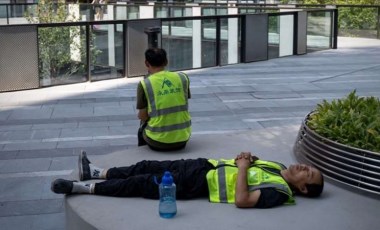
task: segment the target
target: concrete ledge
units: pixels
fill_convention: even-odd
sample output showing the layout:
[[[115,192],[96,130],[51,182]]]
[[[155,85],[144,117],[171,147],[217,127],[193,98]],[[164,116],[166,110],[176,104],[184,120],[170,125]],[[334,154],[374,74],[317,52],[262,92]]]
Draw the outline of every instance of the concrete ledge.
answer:
[[[266,210],[252,209],[238,209],[234,205],[209,203],[207,199],[200,199],[188,201],[178,201],[178,213],[176,217],[169,220],[160,218],[158,214],[158,201],[139,198],[119,198],[88,195],[76,195],[66,196],[66,208],[67,228],[72,230],[79,229],[83,230],[90,229],[168,229],[184,230],[191,229],[205,229],[214,228],[219,230],[246,229],[250,226],[256,229],[324,229],[345,229],[349,228],[356,229],[369,229],[380,221],[372,214],[377,212],[380,207],[380,201],[358,195],[326,183],[325,195],[320,199],[297,198],[297,205],[280,207]],[[251,151],[262,159],[275,160],[288,164],[295,161],[292,152],[292,148],[299,126],[289,126],[276,128],[264,129],[259,131],[239,133],[229,133],[210,135],[194,135],[186,149],[177,152],[167,153],[159,153],[151,151],[147,146],[120,152],[111,153],[106,156],[96,158],[89,153],[89,158],[95,163],[102,167],[121,166],[128,165],[144,159],[165,160],[172,159],[206,157],[207,158],[231,158],[242,151]],[[352,212],[352,207],[363,212]],[[77,172],[72,177],[78,179]]]

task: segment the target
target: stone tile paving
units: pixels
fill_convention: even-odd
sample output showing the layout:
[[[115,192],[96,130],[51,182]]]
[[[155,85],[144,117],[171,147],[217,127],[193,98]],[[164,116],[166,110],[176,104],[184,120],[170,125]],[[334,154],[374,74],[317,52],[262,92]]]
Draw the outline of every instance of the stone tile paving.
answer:
[[[81,149],[85,149],[91,155],[104,155],[111,152],[136,147],[136,132],[139,122],[136,115],[135,102],[135,89],[140,78],[131,78],[51,87],[34,90],[0,93],[0,223],[1,229],[19,230],[64,229],[64,217],[63,196],[50,193],[50,180],[59,177],[69,177],[76,165],[76,159]],[[190,77],[192,97],[190,104],[193,120],[193,135],[212,133],[225,133],[246,130],[254,130],[292,125],[299,125],[305,115],[324,99],[330,100],[344,96],[354,89],[362,96],[380,96],[380,40],[339,38],[339,50],[328,50],[300,56],[287,57],[261,62],[187,71]],[[290,146],[294,143],[282,143]]]

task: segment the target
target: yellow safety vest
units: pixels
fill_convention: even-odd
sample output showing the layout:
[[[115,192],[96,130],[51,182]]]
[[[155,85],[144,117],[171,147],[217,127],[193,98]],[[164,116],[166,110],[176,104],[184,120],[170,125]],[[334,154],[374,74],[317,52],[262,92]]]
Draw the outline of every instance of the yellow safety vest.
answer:
[[[191,117],[188,111],[188,96],[189,78],[183,73],[177,73],[166,71],[162,71],[157,73],[156,73],[141,81],[141,83],[148,101],[148,111],[149,120],[145,130],[146,135],[153,140],[163,143],[175,143],[189,140],[191,133]]]
[[[234,159],[228,160],[221,159],[220,161],[211,159],[208,161],[213,164],[216,168],[208,172],[206,176],[209,190],[209,198],[211,202],[224,203],[235,203],[235,188],[237,179],[238,169]],[[288,197],[286,204],[294,204],[295,202],[292,191],[286,181],[281,176],[269,170],[274,169],[281,170],[286,168],[282,164],[270,161],[256,160],[247,171],[247,182],[249,191],[252,191],[264,188],[273,188],[282,193],[286,194]]]

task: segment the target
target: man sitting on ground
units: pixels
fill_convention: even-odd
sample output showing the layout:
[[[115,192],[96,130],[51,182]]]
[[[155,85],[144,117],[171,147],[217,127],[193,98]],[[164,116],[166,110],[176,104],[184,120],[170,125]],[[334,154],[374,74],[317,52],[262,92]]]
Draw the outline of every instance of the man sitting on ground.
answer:
[[[105,169],[97,167],[88,160],[86,153],[82,151],[79,157],[79,176],[81,181],[93,179],[104,179],[105,181],[91,184],[61,179],[53,180],[51,188],[53,192],[63,194],[73,194],[78,193],[122,197],[141,197],[153,199],[159,199],[159,190],[154,178],[163,176],[164,171],[170,171],[177,186],[177,199],[189,199],[201,197],[208,197],[211,202],[233,203],[240,208],[269,208],[284,204],[295,204],[294,195],[297,194],[309,197],[318,197],[322,192],[324,183],[323,176],[319,170],[313,167],[302,164],[292,165],[288,168],[277,162],[260,160],[249,152],[241,152],[235,159],[225,160],[216,160],[203,158],[171,161],[142,161],[130,166]]]
[[[191,117],[188,108],[188,98],[190,98],[190,81],[186,74],[179,72],[177,73],[164,70],[168,62],[166,50],[158,48],[149,48],[145,53],[145,64],[150,75],[145,79],[140,81],[137,90],[137,101],[138,117],[141,121],[141,126],[139,132],[139,146],[146,144],[153,150],[162,151],[167,151],[176,150],[184,148],[191,135]]]

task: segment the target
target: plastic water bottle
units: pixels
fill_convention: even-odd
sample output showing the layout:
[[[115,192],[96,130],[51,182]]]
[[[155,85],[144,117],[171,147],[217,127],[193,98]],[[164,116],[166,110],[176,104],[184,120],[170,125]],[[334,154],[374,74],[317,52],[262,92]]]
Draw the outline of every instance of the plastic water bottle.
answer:
[[[177,211],[176,200],[176,186],[174,182],[173,183],[173,178],[170,172],[168,171],[167,170],[162,178],[161,184],[160,182],[159,187],[159,192],[160,196],[159,207],[159,213],[160,217],[165,218],[172,218],[176,215]]]

